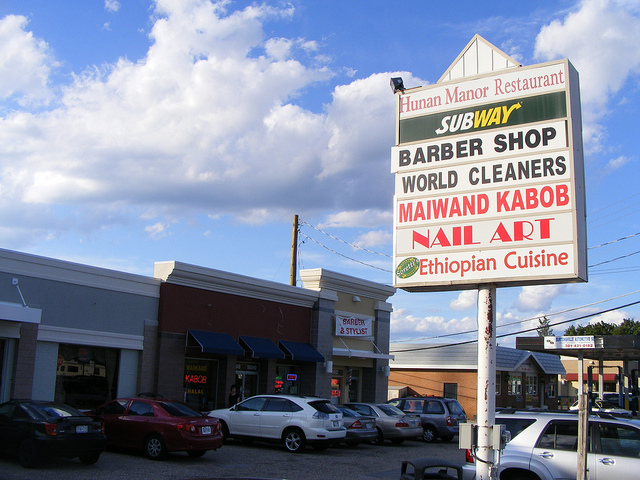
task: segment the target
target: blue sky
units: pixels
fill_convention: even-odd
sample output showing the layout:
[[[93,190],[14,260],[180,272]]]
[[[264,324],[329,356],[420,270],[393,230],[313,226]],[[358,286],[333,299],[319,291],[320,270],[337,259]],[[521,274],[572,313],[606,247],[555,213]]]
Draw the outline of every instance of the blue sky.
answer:
[[[611,0],[515,2],[406,2],[400,6],[378,1],[213,2],[206,0],[53,1],[1,0],[0,13],[0,247],[151,276],[155,261],[176,260],[288,284],[292,215],[302,219],[299,268],[325,268],[389,285],[391,281],[393,176],[390,172],[390,150],[394,142],[394,97],[389,87],[390,76],[402,76],[407,87],[435,83],[476,33],[525,65],[568,57],[580,74],[586,171],[589,283],[499,289],[497,302],[498,335],[534,327],[542,314],[555,323],[638,301],[640,257],[638,172],[640,48],[640,6],[637,1]],[[450,337],[445,335],[476,330],[475,292],[411,293],[400,291],[393,297],[392,340],[454,341],[475,338],[475,333]],[[593,318],[613,322],[626,318],[640,319],[640,308],[634,304]],[[553,329],[560,335],[568,324]],[[499,341],[511,345],[513,336]]]

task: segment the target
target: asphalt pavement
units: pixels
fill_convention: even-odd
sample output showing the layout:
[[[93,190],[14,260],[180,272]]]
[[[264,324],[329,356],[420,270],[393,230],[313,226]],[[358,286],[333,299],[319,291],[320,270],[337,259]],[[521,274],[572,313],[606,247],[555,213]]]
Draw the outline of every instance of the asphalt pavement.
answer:
[[[457,438],[450,442],[439,441],[429,444],[419,440],[407,441],[400,445],[388,443],[382,446],[366,445],[362,444],[356,447],[336,446],[323,451],[317,451],[308,447],[303,453],[291,454],[278,445],[258,442],[247,443],[235,440],[228,440],[220,450],[207,452],[202,458],[192,458],[183,453],[171,453],[164,461],[152,461],[135,452],[116,450],[106,450],[95,465],[85,466],[76,459],[71,460],[61,459],[49,462],[37,469],[23,469],[15,458],[0,456],[0,480],[141,480],[212,480],[216,479],[321,480],[341,479],[354,480],[376,480],[399,479],[402,461],[428,457],[446,460],[462,465],[464,461],[464,451],[458,449]]]

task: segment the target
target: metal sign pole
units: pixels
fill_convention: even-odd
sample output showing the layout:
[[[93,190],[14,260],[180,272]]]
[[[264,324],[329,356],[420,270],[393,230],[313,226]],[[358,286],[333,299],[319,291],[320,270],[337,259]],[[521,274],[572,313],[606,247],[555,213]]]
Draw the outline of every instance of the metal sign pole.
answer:
[[[476,479],[481,480],[496,479],[495,457],[494,448],[492,444],[492,429],[495,423],[495,390],[496,368],[495,299],[496,292],[495,285],[480,285],[478,291],[478,353],[477,414],[477,422]]]

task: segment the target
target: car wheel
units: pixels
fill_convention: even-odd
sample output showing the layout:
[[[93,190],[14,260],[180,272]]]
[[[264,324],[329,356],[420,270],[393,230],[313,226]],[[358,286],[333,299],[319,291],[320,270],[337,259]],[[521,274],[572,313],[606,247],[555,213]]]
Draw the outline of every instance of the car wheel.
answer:
[[[163,439],[158,435],[150,435],[145,441],[144,448],[144,452],[147,457],[154,460],[161,460],[165,456],[166,452],[166,448]]]
[[[83,464],[88,465],[92,465],[96,463],[99,459],[101,454],[99,453],[94,453],[85,455],[79,457],[79,459]]]
[[[206,452],[206,450],[190,450],[186,452],[190,457],[194,458],[198,458],[203,456]]]
[[[283,443],[286,449],[290,452],[294,453],[298,453],[305,447],[306,443],[306,439],[303,432],[297,428],[285,430],[283,437]]]
[[[437,431],[431,426],[427,426],[423,428],[423,433],[422,437],[425,442],[429,443],[434,442],[437,438]]]
[[[34,468],[38,466],[39,462],[38,452],[34,443],[32,440],[25,440],[20,444],[18,453],[19,461],[22,467],[27,468]]]
[[[370,441],[371,444],[378,445],[382,445],[384,442],[384,436],[380,428],[376,427],[376,437],[375,439]]]
[[[227,425],[224,421],[220,420],[221,427],[221,431],[223,436],[223,440],[228,440],[226,439],[230,438],[230,434],[229,429]]]

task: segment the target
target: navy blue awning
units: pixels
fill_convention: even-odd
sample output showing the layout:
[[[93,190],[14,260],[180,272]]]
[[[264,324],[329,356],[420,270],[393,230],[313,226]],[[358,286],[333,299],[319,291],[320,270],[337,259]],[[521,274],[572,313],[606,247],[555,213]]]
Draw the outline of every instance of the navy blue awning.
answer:
[[[325,362],[324,358],[313,346],[308,343],[304,343],[280,340],[279,345],[282,350],[293,360],[312,362]]]
[[[266,358],[285,359],[285,353],[277,347],[274,342],[269,339],[260,337],[254,337],[241,335],[239,338],[240,345],[248,351],[250,356],[257,358]]]
[[[246,351],[228,334],[223,333],[192,330],[188,330],[187,339],[187,347],[192,347],[201,348],[202,353],[208,353],[228,355],[244,356]]]

